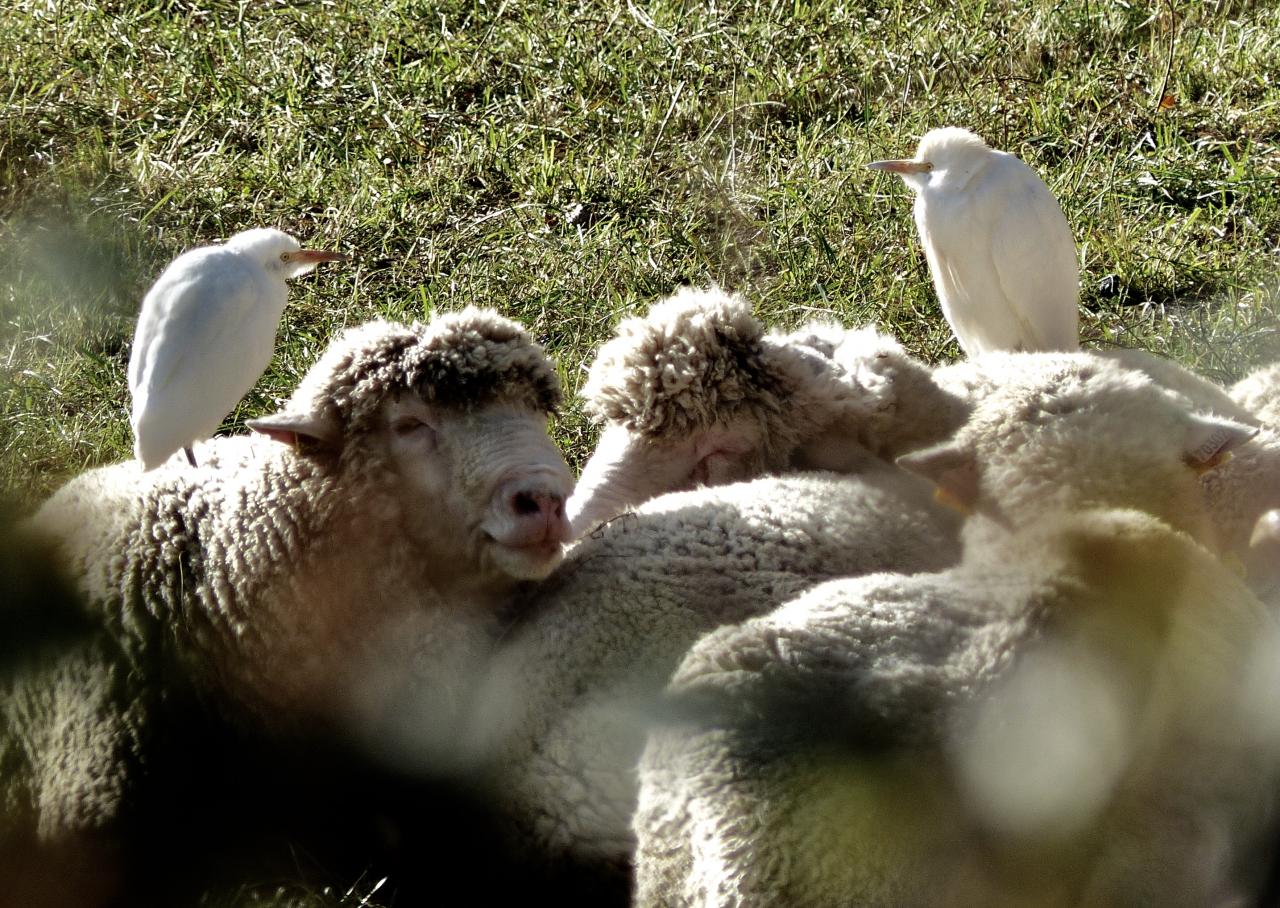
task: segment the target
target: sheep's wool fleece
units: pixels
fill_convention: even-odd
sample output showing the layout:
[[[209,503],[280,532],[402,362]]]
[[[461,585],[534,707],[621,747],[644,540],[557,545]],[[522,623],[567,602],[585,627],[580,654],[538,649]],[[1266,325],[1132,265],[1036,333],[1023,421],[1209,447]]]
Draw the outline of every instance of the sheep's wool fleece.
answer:
[[[1142,374],[1158,385],[1181,396],[1196,410],[1215,413],[1248,424],[1256,424],[1249,411],[1222,388],[1173,361],[1139,350],[1116,349],[1112,350],[1069,353],[1019,353],[995,352],[937,368],[934,374],[940,385],[974,404],[1010,385],[1030,381],[1067,369],[1082,369],[1092,365],[1110,364],[1124,370]]]
[[[486,742],[479,749],[496,757],[504,800],[525,841],[549,856],[567,852],[624,860],[634,844],[628,825],[635,803],[635,766],[653,706],[678,659],[698,637],[715,627],[762,613],[824,579],[883,570],[933,570],[955,562],[959,552],[957,515],[935,504],[929,484],[896,468],[883,467],[858,477],[800,474],[665,495],[607,524],[577,544],[565,562],[524,604],[525,619],[497,657],[479,707],[469,712]]]
[[[1275,363],[1256,370],[1232,386],[1230,393],[1233,400],[1253,414],[1273,429],[1280,429],[1280,363]]]
[[[619,325],[617,336],[603,346],[593,364],[584,391],[587,412],[595,419],[620,423],[632,431],[653,437],[682,435],[705,429],[746,403],[753,402],[777,413],[784,382],[768,361],[762,327],[751,314],[749,304],[741,297],[715,289],[684,288],[653,306],[646,316],[627,319]]]
[[[1258,638],[1275,639],[1275,622],[1232,572],[1184,535],[1144,513],[1093,511],[1048,519],[967,552],[963,564],[942,573],[832,580],[763,617],[709,634],[693,648],[671,683],[675,720],[651,736],[641,765],[636,904],[644,906],[936,905],[940,891],[954,905],[1198,905],[1226,903],[1232,859],[1261,831],[1274,781],[1273,749],[1239,705]]]
[[[345,330],[307,374],[291,398],[290,410],[334,415],[350,431],[366,427],[387,399],[401,392],[414,392],[428,402],[451,408],[468,410],[502,400],[552,413],[562,401],[559,377],[543,351],[520,325],[489,310],[470,307],[437,317],[427,324],[402,325],[378,320]]]

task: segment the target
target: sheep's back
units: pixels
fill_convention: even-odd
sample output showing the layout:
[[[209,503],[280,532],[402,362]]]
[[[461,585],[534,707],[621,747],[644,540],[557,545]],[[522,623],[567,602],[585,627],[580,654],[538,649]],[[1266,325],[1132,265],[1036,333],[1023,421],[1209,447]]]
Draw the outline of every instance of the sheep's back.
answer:
[[[684,652],[706,631],[760,614],[827,578],[893,568],[909,572],[941,567],[958,557],[955,518],[934,504],[926,484],[893,468],[865,476],[836,478],[828,474],[799,475],[665,496],[617,519],[578,544],[563,567],[538,592],[525,620],[503,647],[475,714],[479,739],[496,741],[497,771],[516,820],[543,849],[620,857],[629,853],[633,843],[628,823],[635,797],[634,765],[663,686]]]

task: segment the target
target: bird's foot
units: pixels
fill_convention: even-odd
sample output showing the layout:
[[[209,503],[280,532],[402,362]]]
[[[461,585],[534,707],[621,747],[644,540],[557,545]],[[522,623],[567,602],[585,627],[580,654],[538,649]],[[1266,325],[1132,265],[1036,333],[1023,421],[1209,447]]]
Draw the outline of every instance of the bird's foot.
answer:
[[[191,447],[185,445],[183,449],[189,462],[192,467],[197,467],[198,465]]]

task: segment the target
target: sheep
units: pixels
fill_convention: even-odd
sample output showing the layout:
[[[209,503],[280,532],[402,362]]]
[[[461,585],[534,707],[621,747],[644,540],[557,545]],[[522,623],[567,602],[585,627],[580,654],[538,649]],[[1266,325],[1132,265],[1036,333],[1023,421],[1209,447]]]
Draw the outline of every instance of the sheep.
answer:
[[[1253,414],[1264,424],[1273,429],[1280,429],[1280,362],[1258,368],[1233,385],[1230,390],[1230,398]]]
[[[955,904],[1205,904],[1242,891],[1227,862],[1261,833],[1275,772],[1274,740],[1258,735],[1237,702],[1252,641],[1276,632],[1275,620],[1233,572],[1203,547],[1216,536],[1199,498],[1196,472],[1243,445],[1255,430],[1229,420],[1192,415],[1178,398],[1111,364],[1064,359],[1058,369],[992,394],[951,442],[900,458],[972,513],[964,529],[964,557],[958,566],[933,574],[891,574],[830,581],[765,615],[710,633],[690,651],[670,683],[667,719],[652,732],[641,763],[637,834],[637,905],[746,905],[935,904],[941,892]]]
[[[791,469],[818,468],[853,473],[944,439],[961,426],[975,402],[1022,374],[1054,366],[1062,355],[1077,357],[1081,364],[1099,356],[1145,374],[1205,410],[1248,425],[1258,420],[1218,386],[1176,363],[1137,349],[1068,354],[994,354],[933,370],[908,355],[896,341],[870,327],[852,330],[817,321],[789,334],[765,332],[741,296],[714,289],[684,288],[654,306],[646,316],[622,321],[615,338],[601,347],[583,391],[588,414],[604,424],[598,447],[584,469],[569,507],[575,537],[655,495],[701,484],[718,484]],[[1233,523],[1231,537],[1241,544],[1256,513]]]
[[[1258,425],[1259,421],[1250,407],[1243,405],[1229,392],[1218,384],[1183,366],[1174,360],[1139,349],[1116,348],[1107,350],[1095,351],[1094,354],[1145,374],[1160,385],[1181,395],[1202,411],[1210,412],[1247,425]]]
[[[415,692],[422,737],[448,742],[455,709],[481,665],[518,585],[545,577],[561,559],[569,528],[562,509],[573,483],[565,461],[546,431],[547,416],[561,400],[555,368],[522,328],[491,311],[471,308],[422,324],[375,322],[345,331],[308,372],[282,412],[248,422],[256,435],[215,439],[199,447],[198,467],[164,467],[144,473],[136,461],[90,471],[57,491],[31,519],[25,530],[50,543],[106,635],[98,649],[73,653],[68,667],[51,666],[31,691],[13,700],[11,731],[30,745],[28,807],[42,840],[77,833],[83,824],[41,808],[84,791],[113,790],[90,818],[94,829],[125,823],[148,741],[165,738],[165,723],[186,719],[173,703],[271,735],[324,734],[377,740],[387,751],[409,746],[405,722],[389,722],[407,688]],[[85,771],[68,775],[55,748],[38,746],[49,730],[86,736]],[[76,710],[105,725],[99,734],[82,722]],[[84,679],[104,672],[118,691]]]
[[[470,747],[476,761],[486,761],[495,796],[509,816],[513,839],[525,843],[533,860],[553,867],[567,862],[597,870],[616,884],[625,879],[633,843],[629,822],[636,795],[635,769],[651,708],[684,651],[704,632],[767,610],[822,579],[881,570],[933,570],[956,560],[959,515],[933,502],[929,484],[888,465],[856,476],[803,473],[663,495],[578,540],[561,567],[516,610],[521,617],[492,660],[489,678],[467,712],[473,722]]]
[[[1081,359],[1099,358],[1144,374],[1161,386],[1182,396],[1197,409],[1216,414],[1246,425],[1258,425],[1259,421],[1249,408],[1236,401],[1226,390],[1174,361],[1140,349],[1115,349],[1074,353],[994,353],[938,368],[934,372],[935,381],[948,391],[971,405],[1002,386],[1044,368],[1054,368],[1063,356]]]
[[[1033,533],[980,551],[950,574],[876,577],[826,584],[764,618],[708,636],[690,653],[671,683],[672,723],[652,734],[641,763],[637,905],[876,905],[949,904],[1217,904],[1241,886],[1219,864],[1247,849],[1263,823],[1271,764],[1253,752],[1266,746],[1232,708],[1253,635],[1274,632],[1273,620],[1230,569],[1169,526],[1136,511],[1089,511],[1046,522]]]
[[[492,680],[481,692],[481,705],[468,711],[476,722],[477,751],[492,753],[501,796],[522,835],[549,855],[572,854],[623,865],[633,840],[624,822],[636,797],[632,769],[645,720],[645,706],[686,647],[703,631],[769,610],[785,596],[835,573],[858,574],[876,570],[926,570],[955,560],[955,516],[930,503],[920,486],[885,463],[862,476],[849,478],[792,476],[663,496],[581,539],[565,564],[518,612],[525,617],[497,655]],[[1149,380],[1093,358],[1064,356],[1050,376],[1054,383],[1097,372],[1157,393]],[[821,336],[800,337],[818,354],[833,360],[845,334],[833,328]],[[1195,498],[1175,502],[1184,514],[1201,512]],[[744,561],[741,551],[766,553]]]
[[[789,469],[819,468],[850,472],[943,438],[962,421],[967,408],[934,385],[928,368],[911,357],[892,339],[869,328],[852,331],[818,322],[791,334],[766,333],[742,297],[714,288],[684,288],[652,307],[647,316],[625,319],[596,356],[583,392],[587,412],[604,426],[597,449],[583,471],[569,505],[575,536],[661,493],[748,479]]]
[[[54,495],[33,518],[32,528],[54,538],[88,601],[107,611],[123,635],[142,640],[159,625],[240,693],[275,709],[326,701],[351,680],[322,655],[342,652],[341,663],[355,669],[358,638],[370,643],[388,605],[409,600],[404,590],[427,590],[460,616],[495,614],[515,581],[545,577],[559,561],[567,532],[562,506],[572,486],[563,457],[545,432],[546,415],[560,400],[557,376],[542,352],[515,323],[472,308],[423,326],[376,322],[346,331],[308,373],[282,413],[249,421],[258,436],[221,439],[201,449],[209,468],[142,473],[133,462],[80,476]]]
[[[1083,365],[1089,362],[1110,361],[1144,375],[1177,395],[1197,410],[1221,416],[1243,425],[1261,427],[1253,443],[1242,449],[1219,469],[1206,472],[1202,479],[1203,492],[1216,529],[1218,547],[1236,557],[1244,557],[1254,524],[1263,511],[1280,506],[1280,429],[1260,424],[1255,414],[1229,397],[1223,389],[1176,364],[1139,351],[1109,351],[1105,354],[1089,353],[1063,354],[991,354],[935,370],[934,377],[939,385],[972,406],[1011,383],[1031,377],[1049,375],[1071,361]]]

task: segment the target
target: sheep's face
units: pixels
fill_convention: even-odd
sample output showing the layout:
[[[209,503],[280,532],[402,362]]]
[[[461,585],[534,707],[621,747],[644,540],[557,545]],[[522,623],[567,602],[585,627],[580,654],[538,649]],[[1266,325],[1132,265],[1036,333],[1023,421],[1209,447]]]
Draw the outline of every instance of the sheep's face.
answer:
[[[758,477],[770,467],[765,449],[765,430],[760,421],[745,413],[727,422],[717,422],[710,427],[676,437],[652,437],[631,431],[621,424],[611,424],[602,431],[596,450],[585,466],[568,508],[575,539],[599,524],[660,495],[704,485],[718,485]]]
[[[402,510],[411,535],[443,575],[457,575],[486,584],[511,579],[542,579],[557,565],[570,536],[563,506],[572,489],[572,477],[558,448],[547,433],[547,414],[517,405],[497,403],[468,412],[430,406],[416,396],[406,395],[385,405],[381,431],[391,465],[405,491]]]

